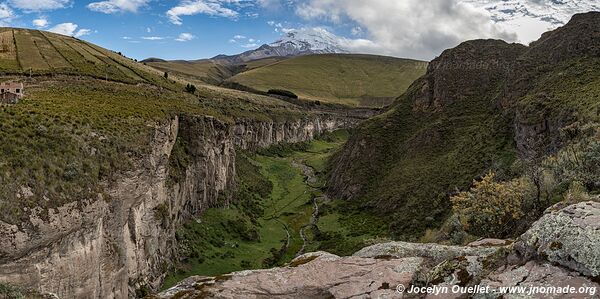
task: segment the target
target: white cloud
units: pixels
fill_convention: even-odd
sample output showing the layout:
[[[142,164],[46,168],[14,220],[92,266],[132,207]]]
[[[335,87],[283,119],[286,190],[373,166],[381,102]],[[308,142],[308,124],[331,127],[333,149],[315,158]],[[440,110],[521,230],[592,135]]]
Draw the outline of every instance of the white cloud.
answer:
[[[152,36],[144,36],[146,37],[141,37],[141,39],[154,41],[158,40],[162,40],[166,39],[164,37]]]
[[[502,1],[494,0],[460,0],[486,10],[491,14],[492,20],[517,34],[519,42],[528,43],[539,38],[543,32],[553,29],[568,22],[573,14],[591,11],[600,11],[600,2],[593,0],[564,1],[548,0],[506,0]]]
[[[48,20],[47,19],[42,17],[43,18],[35,19],[32,22],[32,23],[35,27],[40,28],[44,28],[48,26],[49,24]]]
[[[199,14],[204,14],[212,16],[216,16],[232,18],[238,17],[239,13],[231,7],[236,7],[241,3],[247,1],[239,0],[184,0],[178,5],[168,10],[166,14],[171,23],[178,25],[182,24],[181,16],[189,16]]]
[[[539,38],[542,33],[565,24],[576,13],[600,10],[600,1],[595,0],[422,0],[306,0],[294,2],[296,13],[307,20],[328,21],[336,24],[351,25],[362,30],[351,29],[352,36],[366,37],[350,43],[351,50],[363,52],[428,59],[440,54],[442,50],[456,45],[465,40],[481,38],[497,38],[512,42],[528,43]],[[284,30],[271,20],[268,25],[275,27],[276,32]]]
[[[258,44],[254,43],[248,43],[240,46],[243,48],[254,48],[258,47]]]
[[[233,39],[238,40],[242,39],[246,39],[246,36],[242,35],[235,35],[233,38]]]
[[[106,0],[108,1],[92,2],[86,6],[91,10],[107,14],[110,14],[122,12],[131,12],[135,13],[141,8],[147,5],[150,0]]]
[[[132,38],[127,36],[123,36],[122,39],[125,40],[132,40]]]
[[[306,19],[323,19],[338,23],[352,21],[363,29],[368,39],[346,40],[346,45],[351,51],[381,54],[424,59],[430,59],[441,53],[444,49],[455,46],[465,40],[477,38],[500,38],[510,41],[516,40],[516,35],[509,33],[501,26],[494,23],[486,10],[457,0],[406,0],[400,1],[378,0],[365,1],[361,0],[309,0],[308,2],[298,5],[296,10],[297,14]]]
[[[195,37],[195,36],[190,33],[182,33],[174,40],[178,41],[183,42],[189,41],[197,37]]]
[[[1,5],[0,3],[0,26],[7,26],[12,21],[15,16],[14,12],[13,11],[6,3],[2,3]]]
[[[272,27],[274,27],[274,31],[276,32],[280,32],[287,33],[295,29],[291,28],[287,28],[281,23],[277,23],[273,21],[268,21],[267,24]]]
[[[287,7],[294,5],[299,0],[256,0],[256,3],[262,7],[270,10],[275,12],[284,10]]]
[[[19,9],[27,11],[34,11],[51,10],[56,9],[63,8],[71,4],[71,0],[9,0],[9,4],[13,7]]]
[[[91,29],[81,29],[77,30],[78,26],[77,24],[72,23],[68,22],[70,23],[64,23],[58,24],[49,29],[48,31],[68,36],[73,36],[78,38],[91,33]]]
[[[80,29],[76,32],[75,33],[74,37],[78,37],[77,38],[87,35],[89,35],[92,31],[90,29]]]

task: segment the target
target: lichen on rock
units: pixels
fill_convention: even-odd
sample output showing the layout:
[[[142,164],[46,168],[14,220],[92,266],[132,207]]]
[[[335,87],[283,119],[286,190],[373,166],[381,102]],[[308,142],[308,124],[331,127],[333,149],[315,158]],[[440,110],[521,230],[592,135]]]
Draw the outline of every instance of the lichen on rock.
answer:
[[[585,202],[572,205],[557,211],[552,211],[542,216],[520,239],[515,245],[517,250],[527,258],[537,256],[588,276],[600,276],[600,251],[598,247],[600,243],[600,203],[592,202]]]

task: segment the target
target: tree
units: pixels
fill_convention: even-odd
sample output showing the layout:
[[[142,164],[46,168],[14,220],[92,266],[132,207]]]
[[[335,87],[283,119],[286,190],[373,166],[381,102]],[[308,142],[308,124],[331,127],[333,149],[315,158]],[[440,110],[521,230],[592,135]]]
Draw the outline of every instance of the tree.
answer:
[[[527,180],[522,178],[517,179],[506,182],[495,182],[495,173],[490,172],[480,181],[474,181],[473,186],[469,191],[463,192],[451,197],[454,212],[459,218],[466,231],[479,236],[492,237],[504,237],[510,234],[516,222],[524,216],[523,208],[525,203],[532,195],[532,188]]]
[[[195,85],[191,84],[188,83],[185,88],[185,91],[189,93],[194,94],[196,90],[197,89]]]
[[[169,75],[168,72],[164,72],[164,75],[163,75],[165,79],[168,79]]]

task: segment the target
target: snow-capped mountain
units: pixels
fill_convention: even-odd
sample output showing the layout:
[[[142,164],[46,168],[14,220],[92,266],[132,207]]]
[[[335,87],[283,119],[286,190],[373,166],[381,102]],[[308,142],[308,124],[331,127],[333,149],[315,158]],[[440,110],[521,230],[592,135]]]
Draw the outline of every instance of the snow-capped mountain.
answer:
[[[213,58],[215,60],[225,61],[231,63],[241,63],[253,60],[276,56],[283,57],[299,56],[303,55],[316,54],[350,53],[344,49],[340,42],[340,38],[326,30],[321,28],[305,28],[301,29],[296,29],[288,30],[282,38],[270,44],[265,44],[254,50],[247,51],[237,55],[230,56],[220,55]]]
[[[286,49],[282,52],[290,53],[290,55],[296,55],[299,53],[309,52],[316,53],[348,53],[340,44],[340,38],[326,30],[321,28],[306,28],[304,29],[294,29],[286,33],[286,35],[277,41],[269,45],[270,47],[280,49]]]

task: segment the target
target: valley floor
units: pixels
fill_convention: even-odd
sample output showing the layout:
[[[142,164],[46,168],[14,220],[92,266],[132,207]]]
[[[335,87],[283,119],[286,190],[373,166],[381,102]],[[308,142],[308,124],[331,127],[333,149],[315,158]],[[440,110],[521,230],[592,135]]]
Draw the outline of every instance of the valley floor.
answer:
[[[238,164],[247,163],[249,167],[241,166],[238,175],[242,185],[256,175],[269,187],[268,196],[258,196],[256,202],[243,196],[229,207],[210,209],[195,221],[186,224],[178,231],[177,238],[181,248],[182,257],[175,271],[168,276],[163,287],[168,288],[183,279],[193,275],[216,276],[238,270],[266,268],[281,265],[290,261],[299,254],[319,250],[325,250],[340,254],[349,254],[373,240],[387,235],[386,227],[381,220],[347,205],[340,205],[340,201],[329,199],[322,191],[325,179],[327,159],[348,139],[348,131],[338,131],[301,146],[283,147],[268,149],[258,154],[239,153]],[[253,169],[259,173],[250,173]]]

